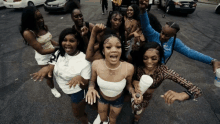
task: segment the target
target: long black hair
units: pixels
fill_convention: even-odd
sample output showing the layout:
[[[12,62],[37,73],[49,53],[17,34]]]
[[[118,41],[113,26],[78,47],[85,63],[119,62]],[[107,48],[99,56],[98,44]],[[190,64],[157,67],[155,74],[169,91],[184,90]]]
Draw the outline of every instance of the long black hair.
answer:
[[[63,56],[65,55],[65,51],[63,47],[62,46],[62,42],[63,42],[65,37],[67,36],[65,35],[73,34],[77,40],[78,44],[79,43],[77,47],[78,50],[83,52],[84,54],[85,52],[84,47],[84,43],[82,38],[81,37],[77,32],[78,31],[71,29],[73,28],[68,28],[64,29],[60,34],[59,39],[59,47],[60,55]]]
[[[23,35],[24,31],[28,29],[28,30],[37,31],[38,29],[36,24],[36,20],[35,17],[36,11],[40,11],[34,6],[27,6],[29,7],[25,7],[23,10],[22,14],[20,28],[19,26],[20,33],[22,36],[23,38]],[[45,30],[48,31],[48,29],[46,25],[44,25]],[[26,40],[24,38],[24,43],[27,44],[28,44]],[[35,35],[37,36],[36,33]]]
[[[105,57],[104,53],[103,55],[104,44],[105,40],[111,37],[115,37],[119,39],[118,40],[120,41],[120,39],[121,38],[117,37],[116,33],[105,33],[102,38],[102,40],[99,44],[99,49],[101,54],[104,59]],[[121,44],[122,53],[121,54],[120,60],[126,61],[127,60],[125,54],[124,44],[120,42]]]
[[[172,51],[170,57],[169,55],[169,59],[168,57],[165,61],[164,59],[166,65],[166,63],[167,63],[171,56],[172,56],[175,43],[176,39],[176,37],[177,33],[180,29],[179,25],[175,22],[166,22],[167,25],[171,28],[175,29],[176,31],[176,32],[174,36],[174,40],[172,46]]]
[[[139,7],[137,4],[131,4],[133,5],[129,5],[133,8],[134,14],[133,15],[133,19],[138,20],[136,21],[140,21],[140,17],[139,16],[140,12]],[[127,13],[126,16],[127,18]],[[129,7],[129,6],[128,5],[128,7]]]
[[[133,64],[137,67],[144,67],[144,65],[143,61],[144,55],[147,50],[151,48],[154,48],[159,51],[159,55],[160,59],[158,63],[159,64],[161,65],[162,63],[162,59],[164,55],[163,48],[156,42],[146,42],[139,50],[137,55],[136,60],[132,61],[134,62]]]
[[[118,15],[122,17],[122,22],[119,28],[119,32],[121,39],[120,37],[120,41],[123,42],[125,39],[125,30],[124,25],[125,23],[122,13],[118,11],[110,11],[109,14],[108,19],[106,25],[107,27],[111,28],[112,27],[111,22],[111,18],[112,20],[113,16],[117,16]]]

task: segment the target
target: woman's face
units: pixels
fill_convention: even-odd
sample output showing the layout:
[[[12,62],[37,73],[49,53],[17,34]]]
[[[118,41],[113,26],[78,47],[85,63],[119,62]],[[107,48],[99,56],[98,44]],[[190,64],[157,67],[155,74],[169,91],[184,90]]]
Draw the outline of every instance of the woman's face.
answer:
[[[158,64],[160,59],[159,55],[159,51],[154,48],[149,48],[151,49],[148,49],[145,53],[143,57],[143,62],[145,66],[146,69],[148,70],[152,70],[156,68]]]
[[[40,11],[36,11],[35,16],[36,21],[36,25],[39,27],[43,27],[44,26],[44,22],[42,14],[41,15]]]
[[[134,11],[132,7],[130,5],[127,9],[127,16],[128,18],[132,18],[134,14]]]
[[[71,17],[75,24],[75,25],[79,26],[83,26],[83,20],[84,22],[83,16],[80,10],[76,9],[73,11],[73,12]]]
[[[120,26],[122,22],[122,15],[121,17],[118,13],[117,15],[111,15],[113,16],[111,20],[111,23],[112,29],[116,29],[114,30],[119,29]]]
[[[76,54],[78,50],[77,48],[78,44],[77,38],[76,40],[75,37],[73,34],[69,34],[67,35],[66,35],[62,42],[62,46],[65,51],[68,55],[72,55],[71,56]]]
[[[103,49],[103,53],[105,56],[106,61],[107,61],[112,64],[117,64],[120,60],[120,59],[122,52],[121,44],[118,38],[116,37],[111,37],[107,39],[104,42]]]
[[[167,41],[176,34],[176,30],[172,28],[167,25],[165,25],[162,29],[161,33],[160,34],[160,41],[162,42],[166,42]]]

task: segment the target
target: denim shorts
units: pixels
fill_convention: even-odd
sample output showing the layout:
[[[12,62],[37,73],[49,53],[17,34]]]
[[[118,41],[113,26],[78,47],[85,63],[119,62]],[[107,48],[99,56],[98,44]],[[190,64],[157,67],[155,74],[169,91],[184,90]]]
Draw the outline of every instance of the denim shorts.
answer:
[[[86,94],[88,90],[87,89],[83,89],[85,90],[82,90],[76,93],[70,94],[68,94],[71,98],[72,103],[76,103],[77,104],[83,100],[84,99]]]
[[[104,99],[100,93],[99,92],[100,96],[100,99],[98,99],[99,102],[105,104],[109,104],[114,107],[121,108],[123,106],[124,100],[124,94],[123,94],[117,99],[113,101],[109,101]]]

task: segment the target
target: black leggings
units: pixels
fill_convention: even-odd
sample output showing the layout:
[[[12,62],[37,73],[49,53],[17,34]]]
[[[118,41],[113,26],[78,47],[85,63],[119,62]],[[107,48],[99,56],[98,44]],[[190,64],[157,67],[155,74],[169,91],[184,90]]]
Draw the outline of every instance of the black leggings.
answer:
[[[108,9],[108,1],[106,0],[102,0],[102,10],[104,14],[104,7],[105,7],[107,11]]]

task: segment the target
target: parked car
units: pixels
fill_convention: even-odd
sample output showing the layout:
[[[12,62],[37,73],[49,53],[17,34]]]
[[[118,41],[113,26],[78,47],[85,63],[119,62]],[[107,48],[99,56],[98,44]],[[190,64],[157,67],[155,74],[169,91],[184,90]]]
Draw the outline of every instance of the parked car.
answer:
[[[79,8],[80,6],[80,0],[46,0],[46,2],[44,4],[44,10],[48,12],[61,12],[59,11],[66,12],[70,12],[75,8]]]
[[[192,14],[195,10],[197,5],[195,1],[193,0],[160,0],[160,6],[165,9],[166,13],[177,12],[183,13],[186,14]]]
[[[8,8],[25,8],[27,6],[36,6],[44,4],[44,2],[47,0],[4,0],[3,2],[5,7]]]
[[[216,6],[215,13],[220,14],[220,3]]]
[[[4,0],[0,0],[0,7],[3,7],[4,6],[3,1]]]
[[[126,11],[128,6],[133,5],[131,4],[135,4],[139,5],[139,0],[122,0],[121,4],[119,8],[116,7],[115,10],[113,8],[113,11],[117,10],[121,11],[122,12],[125,14]],[[149,0],[149,5],[147,9],[147,11],[150,11],[151,7],[152,3],[153,5],[153,0]]]

